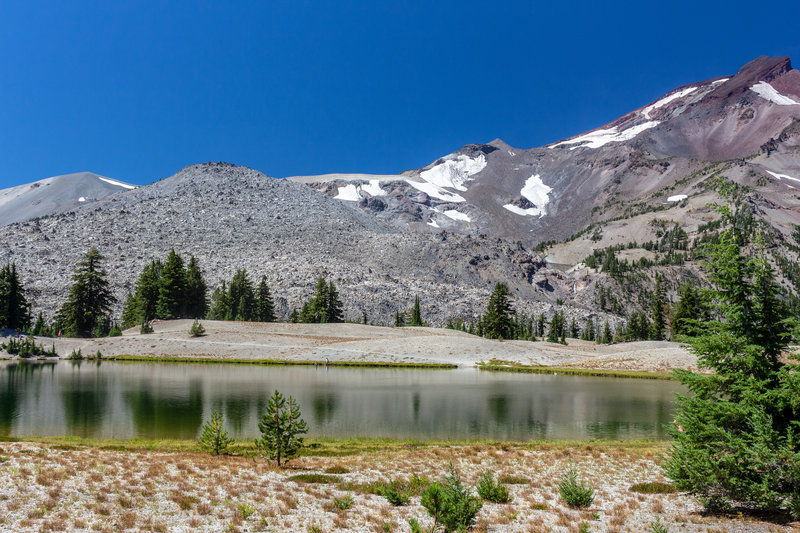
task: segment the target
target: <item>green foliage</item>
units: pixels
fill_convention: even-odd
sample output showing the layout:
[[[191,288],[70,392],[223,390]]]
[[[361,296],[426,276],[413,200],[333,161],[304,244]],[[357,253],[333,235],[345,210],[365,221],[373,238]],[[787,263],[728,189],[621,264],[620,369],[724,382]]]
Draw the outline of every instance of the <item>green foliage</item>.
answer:
[[[0,269],[0,327],[12,329],[26,330],[30,325],[31,319],[30,310],[30,306],[25,296],[25,292],[20,280],[14,263],[9,263]]]
[[[258,287],[256,295],[257,319],[260,322],[274,322],[276,319],[274,304],[270,290],[266,282],[266,277],[262,276],[261,280]]]
[[[186,268],[185,278],[186,282],[183,298],[182,316],[193,318],[204,318],[208,312],[207,289],[207,285],[201,273],[198,260],[193,256],[191,256]]]
[[[320,484],[335,483],[340,479],[333,475],[313,473],[308,473],[306,474],[299,474],[288,477],[288,480],[301,483]]]
[[[655,277],[655,287],[653,291],[651,303],[650,307],[652,319],[650,335],[650,339],[655,340],[663,340],[666,326],[666,311],[667,305],[662,276],[657,274]]]
[[[154,332],[154,330],[150,322],[146,321],[141,324],[140,329],[140,334],[150,334]]]
[[[98,325],[110,324],[109,316],[111,311],[111,307],[115,300],[112,294],[106,277],[106,273],[102,268],[103,258],[94,246],[92,247],[77,264],[76,269],[72,277],[73,282],[67,300],[58,312],[56,317],[56,321],[66,336],[86,337],[96,333]]]
[[[197,318],[195,318],[191,327],[190,326],[189,334],[193,337],[197,337],[201,336],[205,334],[205,329],[202,325]]]
[[[35,341],[32,337],[25,337],[21,340],[17,340],[12,337],[6,344],[0,344],[0,349],[4,349],[9,355],[17,355],[22,358],[26,358],[40,356],[57,357],[58,355],[55,350],[54,345],[51,349],[47,349],[42,345],[37,345]]]
[[[237,503],[237,507],[243,519],[246,520],[255,513],[256,509],[254,505],[245,502]]]
[[[677,492],[676,487],[672,484],[660,482],[647,482],[645,483],[640,483],[632,485],[629,490],[636,492],[648,494],[664,494]]]
[[[461,483],[460,477],[453,464],[449,463],[449,472],[444,481],[431,484],[423,493],[421,499],[421,504],[434,519],[434,532],[440,523],[445,528],[445,532],[465,531],[474,524],[476,517],[482,506],[481,500],[471,494],[471,490]]]
[[[786,308],[778,297],[772,269],[763,256],[748,258],[742,252],[742,244],[748,241],[742,217],[726,208],[720,208],[727,226],[717,243],[707,246],[706,268],[714,288],[708,292],[713,314],[723,319],[708,324],[700,336],[690,339],[691,349],[698,357],[699,366],[714,370],[713,375],[676,370],[676,375],[692,394],[678,396],[676,420],[671,430],[673,440],[664,469],[678,489],[693,492],[710,512],[727,511],[734,502],[758,509],[774,511],[782,507],[790,508],[800,492],[800,442],[797,438],[800,416],[800,365],[781,363],[780,355],[786,346],[788,329]]]
[[[581,484],[578,479],[578,474],[574,468],[570,468],[563,476],[558,486],[562,500],[569,506],[573,508],[580,508],[589,507],[592,503],[594,499],[594,489],[590,486]]]
[[[230,446],[233,442],[233,439],[228,437],[228,433],[224,428],[224,417],[215,409],[212,413],[211,420],[205,423],[202,428],[202,432],[198,442],[199,446],[205,451],[214,455],[227,454]]]
[[[669,533],[669,526],[661,522],[661,518],[657,517],[655,521],[650,524],[649,529],[650,533]]]
[[[333,282],[328,283],[322,276],[317,281],[315,287],[314,294],[310,300],[304,303],[299,315],[299,321],[305,323],[338,323],[343,321],[342,303],[337,290]]]
[[[158,298],[156,304],[156,313],[158,318],[167,319],[172,319],[179,318],[182,314],[186,289],[186,273],[184,266],[183,260],[172,248],[161,272],[158,294]]]
[[[499,339],[507,339],[512,338],[513,332],[513,320],[512,322],[513,309],[510,300],[510,292],[507,285],[503,283],[497,283],[490,297],[486,313],[481,321],[482,325],[483,336],[488,338]]]
[[[495,482],[493,473],[490,471],[484,471],[480,476],[476,487],[479,496],[485,500],[497,503],[508,503],[511,499],[508,488],[498,482]]]
[[[401,311],[396,311],[394,321],[394,326],[397,327],[404,327],[405,325],[405,314],[400,312]]]
[[[410,325],[416,327],[423,326],[424,324],[421,317],[421,313],[419,296],[417,295],[415,299],[414,305],[412,309]]]
[[[73,350],[67,358],[69,360],[74,360],[79,361],[84,359],[84,355],[83,357],[80,347],[76,352],[73,348]]]
[[[334,498],[333,503],[334,507],[339,510],[348,510],[353,506],[354,501],[351,495],[348,494],[341,498]]]
[[[287,460],[297,455],[303,444],[303,438],[299,436],[307,432],[307,425],[301,417],[299,405],[291,396],[287,399],[276,389],[268,401],[266,411],[262,416],[258,426],[263,437],[255,440],[256,447],[263,453],[276,460],[279,467],[282,459]]]
[[[385,497],[393,506],[403,506],[408,504],[411,495],[409,491],[406,490],[397,483],[391,482],[385,485],[380,494]]]

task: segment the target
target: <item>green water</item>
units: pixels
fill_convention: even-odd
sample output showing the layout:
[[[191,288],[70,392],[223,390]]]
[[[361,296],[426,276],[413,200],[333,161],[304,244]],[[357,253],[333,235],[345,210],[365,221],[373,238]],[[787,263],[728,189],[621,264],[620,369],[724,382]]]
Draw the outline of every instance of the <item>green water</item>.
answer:
[[[229,431],[237,437],[254,437],[258,433],[257,422],[274,388],[297,399],[312,436],[441,439],[490,439],[524,441],[534,439],[609,439],[666,438],[664,426],[672,422],[674,393],[682,390],[679,384],[670,381],[482,372],[475,369],[437,370],[255,366],[245,365],[63,362],[53,363],[0,362],[0,436],[63,435],[102,438],[196,438],[203,422],[215,408],[224,414]]]

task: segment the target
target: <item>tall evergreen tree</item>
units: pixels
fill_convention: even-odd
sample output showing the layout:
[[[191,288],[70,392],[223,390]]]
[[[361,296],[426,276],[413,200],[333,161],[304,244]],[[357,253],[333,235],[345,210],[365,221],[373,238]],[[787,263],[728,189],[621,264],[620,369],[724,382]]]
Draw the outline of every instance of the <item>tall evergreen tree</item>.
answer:
[[[158,298],[156,306],[156,312],[158,317],[164,319],[172,319],[180,317],[184,308],[184,303],[186,288],[186,273],[184,266],[183,259],[172,248],[162,270]]]
[[[652,320],[650,338],[653,340],[663,340],[666,327],[666,298],[661,275],[657,274],[655,278],[655,285],[650,304]]]
[[[685,284],[679,291],[679,299],[673,311],[671,323],[671,331],[672,335],[688,335],[692,336],[698,332],[702,325],[709,317],[705,300],[701,291],[690,284]]]
[[[86,337],[97,331],[97,326],[110,322],[109,316],[111,311],[111,306],[115,301],[106,278],[106,273],[102,268],[103,258],[96,248],[92,247],[77,264],[76,269],[72,276],[73,284],[70,289],[67,300],[62,306],[57,315],[57,321],[64,333],[68,336]]]
[[[135,320],[128,327],[147,322],[158,317],[157,308],[161,284],[161,277],[164,266],[160,260],[152,260],[143,270],[139,277],[134,294],[135,305],[137,315]],[[131,311],[129,318],[133,318],[133,311]]]
[[[415,301],[412,310],[410,326],[417,326],[415,327],[424,326],[421,318],[421,313],[419,295],[415,296]]]
[[[231,280],[229,288],[228,300],[231,306],[230,313],[230,319],[244,321],[249,321],[257,319],[257,314],[255,293],[253,286],[246,269],[238,269]]]
[[[141,323],[144,321],[142,317],[139,304],[134,296],[129,292],[126,296],[125,300],[123,304],[123,309],[121,319],[123,328],[129,328]]]
[[[14,329],[27,329],[30,325],[31,319],[30,310],[30,306],[25,296],[23,287],[21,283],[14,263],[9,263],[0,269],[0,327],[4,327]]]
[[[276,318],[274,308],[274,304],[269,287],[266,282],[266,277],[262,275],[262,277],[257,290],[257,295],[258,321],[263,322],[274,322]]]
[[[227,288],[226,283],[223,281],[221,286],[215,289],[211,298],[211,303],[207,317],[213,320],[230,320],[231,307],[229,300],[229,294]]]
[[[186,272],[186,285],[184,298],[183,315],[192,318],[204,318],[208,312],[207,285],[200,270],[198,260],[192,255],[187,265]]]
[[[490,297],[485,316],[483,318],[483,333],[486,338],[507,339],[512,338],[513,334],[513,309],[510,300],[510,292],[506,284],[502,283],[497,283]]]
[[[344,321],[343,308],[343,304],[339,298],[339,294],[333,282],[331,281],[328,286],[327,301],[327,322],[332,323],[340,323]]]
[[[750,259],[742,253],[741,244],[745,238],[728,208],[720,208],[729,227],[715,244],[706,248],[709,259],[706,265],[713,290],[709,292],[715,316],[723,317],[723,321],[710,321],[700,335],[689,341],[701,367],[713,369],[713,375],[676,370],[677,376],[692,394],[678,397],[675,427],[670,431],[674,441],[664,468],[679,489],[694,492],[709,511],[729,510],[731,503],[741,503],[748,507],[773,511],[784,505],[796,520],[800,518],[800,442],[797,438],[800,405],[797,392],[800,388],[800,365],[781,362],[780,356],[787,343],[787,310],[778,298],[773,271],[764,257]]]

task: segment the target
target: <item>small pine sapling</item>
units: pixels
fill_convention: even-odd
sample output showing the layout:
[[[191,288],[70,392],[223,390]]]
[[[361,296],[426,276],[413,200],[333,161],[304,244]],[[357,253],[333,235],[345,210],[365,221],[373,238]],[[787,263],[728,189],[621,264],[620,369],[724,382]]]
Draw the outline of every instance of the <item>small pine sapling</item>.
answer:
[[[199,337],[205,335],[205,329],[196,317],[188,333],[193,337]]]
[[[235,440],[228,437],[227,431],[223,428],[224,418],[218,411],[214,410],[210,421],[205,424],[202,429],[202,433],[198,442],[199,446],[205,451],[214,455],[228,454],[231,443]]]
[[[255,440],[256,447],[264,454],[277,461],[279,467],[282,459],[288,460],[298,454],[303,445],[303,438],[298,435],[307,433],[308,429],[306,423],[301,417],[299,405],[292,397],[285,398],[279,391],[275,390],[273,394],[269,399],[266,409],[258,425],[262,437]]]

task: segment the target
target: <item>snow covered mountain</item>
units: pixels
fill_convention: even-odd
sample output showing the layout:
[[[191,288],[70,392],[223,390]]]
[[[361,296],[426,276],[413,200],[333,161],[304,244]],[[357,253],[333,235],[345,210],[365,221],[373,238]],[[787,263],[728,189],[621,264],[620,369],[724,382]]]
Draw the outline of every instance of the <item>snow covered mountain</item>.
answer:
[[[539,148],[517,149],[498,139],[487,144],[471,144],[420,169],[396,176],[330,175],[323,181],[304,176],[301,180],[338,199],[390,221],[420,231],[447,231],[495,236],[533,245],[546,241],[564,239],[594,223],[649,209],[661,209],[701,194],[708,172],[703,171],[710,163],[737,160],[722,173],[731,180],[751,185],[780,205],[781,215],[773,221],[784,229],[800,222],[797,199],[792,191],[800,185],[800,72],[794,70],[788,57],[776,58],[762,56],[742,67],[736,75],[723,76],[679,87],[662,97],[592,131]]]
[[[136,186],[88,172],[82,172],[46,178],[35,182],[0,190],[0,226],[44,216],[50,216],[71,210],[125,190],[135,189]]]

